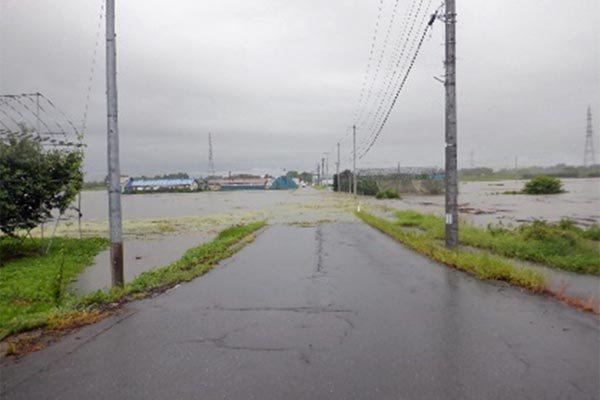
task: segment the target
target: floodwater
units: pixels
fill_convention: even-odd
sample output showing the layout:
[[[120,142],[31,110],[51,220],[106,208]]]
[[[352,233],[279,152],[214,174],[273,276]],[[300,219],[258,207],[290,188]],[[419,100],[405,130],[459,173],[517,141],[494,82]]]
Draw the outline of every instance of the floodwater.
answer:
[[[464,182],[460,184],[459,193],[459,209],[462,218],[477,226],[484,226],[501,223],[505,225],[514,225],[526,222],[530,222],[534,219],[543,219],[554,222],[558,221],[562,218],[569,218],[584,226],[588,226],[595,222],[600,224],[600,177],[590,179],[563,179],[563,186],[567,193],[555,195],[510,195],[501,193],[508,191],[520,191],[525,181],[472,182]],[[378,201],[373,204],[385,204],[396,209],[412,209],[423,212],[442,215],[444,211],[444,195],[428,196],[406,195],[400,200],[388,200]]]
[[[311,189],[301,189],[294,191],[266,191],[262,190],[210,192],[141,194],[122,196],[122,208],[123,220],[136,220],[162,218],[175,218],[193,216],[203,216],[226,213],[238,210],[246,210],[268,212],[290,203],[308,204],[319,201],[319,192]],[[91,191],[82,193],[82,205],[83,219],[93,221],[108,219],[108,199],[106,191]]]
[[[600,178],[591,179],[564,179],[563,184],[567,194],[537,196],[500,194],[503,192],[521,190],[524,181],[474,182],[465,182],[460,184],[459,201],[461,216],[475,225],[486,226],[490,223],[517,224],[530,221],[535,218],[557,221],[563,218],[570,218],[583,225],[589,225],[594,222],[600,222]],[[164,218],[175,218],[191,216],[205,216],[243,210],[261,212],[268,216],[289,205],[312,206],[316,209],[321,206],[324,198],[334,202],[335,197],[330,193],[307,188],[294,191],[248,191],[150,194],[122,196],[123,216],[124,221]],[[409,208],[430,213],[442,214],[444,209],[444,195],[429,196],[407,195],[400,200],[376,200],[364,197],[361,201],[380,205],[385,204],[398,209],[405,209]],[[91,191],[82,193],[82,209],[84,221],[107,221],[108,201],[106,191]]]
[[[126,249],[124,253],[124,276],[125,282],[130,282],[142,272],[167,265],[181,258],[188,249],[212,240],[212,236],[205,234],[186,234],[173,236],[164,236],[148,240],[126,240]],[[103,251],[94,259],[94,264],[84,270],[70,287],[72,291],[78,295],[85,295],[100,290],[106,290],[111,287],[110,262],[110,256],[109,251]]]

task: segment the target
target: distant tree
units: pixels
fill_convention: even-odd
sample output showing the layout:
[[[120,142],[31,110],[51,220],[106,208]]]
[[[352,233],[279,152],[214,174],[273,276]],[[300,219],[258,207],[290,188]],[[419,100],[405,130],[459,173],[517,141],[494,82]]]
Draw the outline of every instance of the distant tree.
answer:
[[[184,172],[177,172],[175,173],[171,173],[160,175],[155,175],[153,179],[188,179],[190,178],[188,174]]]
[[[297,171],[291,170],[286,173],[286,176],[291,179],[298,178],[299,178],[299,173]]]
[[[303,172],[298,175],[298,176],[300,179],[302,181],[306,183],[312,183],[313,181],[313,177],[312,173],[308,172]]]
[[[232,175],[232,178],[235,179],[257,179],[262,178],[258,175],[243,173],[242,173],[240,174]]]
[[[29,231],[49,217],[53,209],[58,209],[59,213],[64,213],[82,187],[83,181],[82,165],[83,157],[81,152],[77,151],[54,150],[46,151],[23,127],[21,132],[17,134],[9,134],[6,140],[0,142],[0,230],[7,235],[13,236],[20,230]]]

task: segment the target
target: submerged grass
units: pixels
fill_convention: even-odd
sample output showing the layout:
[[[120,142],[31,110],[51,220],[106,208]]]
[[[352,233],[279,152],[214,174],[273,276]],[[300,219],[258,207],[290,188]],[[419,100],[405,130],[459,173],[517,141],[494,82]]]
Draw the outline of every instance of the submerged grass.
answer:
[[[462,225],[459,234],[461,244],[487,250],[495,254],[527,261],[531,261],[551,267],[578,273],[600,275],[600,245],[594,241],[597,237],[599,228],[596,224],[586,229],[577,227],[571,220],[563,220],[557,224],[551,224],[545,221],[537,220],[530,224],[526,224],[512,229],[501,226],[490,226],[486,229],[477,228],[466,224]],[[400,211],[396,213],[398,226],[417,228],[428,238],[442,240],[444,236],[444,220],[440,217],[422,214],[414,211]]]
[[[209,271],[220,261],[232,255],[243,246],[254,239],[253,233],[265,226],[265,221],[230,227],[222,231],[213,241],[188,250],[179,260],[167,266],[142,273],[135,279],[121,288],[116,288],[107,292],[99,291],[82,298],[77,298],[66,293],[58,303],[53,295],[53,285],[58,269],[57,265],[65,260],[64,282],[71,280],[93,259],[94,255],[107,246],[106,239],[85,239],[81,241],[73,239],[58,239],[66,244],[63,251],[64,257],[57,259],[56,253],[46,256],[30,257],[20,260],[12,261],[0,269],[0,341],[10,335],[40,327],[61,331],[95,322],[106,315],[107,305],[145,297],[172,287],[181,282],[189,281]],[[60,249],[58,245],[53,249]]]
[[[447,249],[434,237],[423,232],[405,231],[397,224],[375,216],[363,211],[355,214],[361,219],[368,224],[400,242],[434,260],[455,268],[472,274],[481,279],[489,279],[505,281],[513,285],[523,287],[536,292],[541,292],[545,290],[545,283],[543,275],[531,269],[516,267],[506,260],[498,256],[487,254],[470,253]],[[404,226],[421,227],[417,213],[412,214],[405,214],[403,218]],[[431,224],[432,220],[427,220],[424,224]]]

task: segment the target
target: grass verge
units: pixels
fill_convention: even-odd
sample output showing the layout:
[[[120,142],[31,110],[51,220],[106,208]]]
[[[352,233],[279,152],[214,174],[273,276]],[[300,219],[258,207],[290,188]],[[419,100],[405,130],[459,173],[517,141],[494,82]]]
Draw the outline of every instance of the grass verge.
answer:
[[[461,244],[487,250],[495,254],[527,261],[531,261],[551,267],[585,274],[600,275],[600,247],[597,242],[599,229],[596,224],[586,229],[578,228],[572,221],[564,220],[557,224],[551,224],[541,220],[537,220],[530,224],[525,224],[513,229],[500,226],[490,226],[486,229],[477,228],[466,224],[462,225],[459,234]],[[444,220],[440,217],[423,214],[411,210],[397,212],[397,226],[415,228],[426,237],[433,240],[444,240]]]
[[[264,221],[242,225],[238,225],[224,230],[212,241],[188,250],[179,260],[167,266],[142,273],[135,279],[121,288],[112,289],[108,292],[98,291],[82,298],[67,295],[63,297],[61,302],[57,303],[47,296],[40,298],[39,309],[22,310],[18,315],[12,315],[15,302],[21,297],[3,297],[0,306],[7,313],[2,315],[0,330],[0,341],[8,336],[36,328],[45,328],[51,332],[68,330],[95,322],[107,315],[108,311],[129,300],[144,298],[172,287],[179,283],[189,281],[207,272],[222,260],[229,257],[244,246],[254,240],[254,233],[266,225]],[[24,271],[8,285],[2,280],[2,287],[19,287],[27,278],[23,275],[30,275]],[[8,343],[7,353],[20,354],[18,340]],[[25,349],[37,349],[29,338],[24,343]],[[41,269],[52,269],[47,263],[39,262]],[[39,279],[45,286],[52,275]],[[83,262],[79,264],[81,269],[87,263]],[[7,267],[0,268],[0,274]],[[72,253],[64,250],[65,255]],[[104,247],[107,241],[102,241]],[[28,269],[26,265],[21,268]],[[37,339],[32,341],[38,343]]]
[[[424,233],[416,231],[405,231],[397,224],[375,216],[363,211],[355,213],[361,220],[414,250],[419,252],[432,259],[452,267],[469,273],[481,279],[489,279],[505,281],[513,285],[522,287],[535,292],[545,292],[545,283],[543,275],[536,271],[529,269],[516,267],[501,257],[487,254],[468,253],[445,248],[439,241]]]
[[[16,239],[2,236],[0,240],[0,259],[3,263],[0,267],[0,340],[12,333],[34,328],[44,324],[52,314],[67,300],[68,296],[65,292],[66,285],[72,281],[87,265],[91,264],[96,254],[108,247],[108,240],[101,238],[86,238],[81,240],[65,238],[54,238],[49,251],[44,253],[49,239]]]
[[[229,257],[256,238],[253,233],[265,226],[266,222],[261,221],[232,227],[220,232],[216,239],[212,241],[188,250],[181,258],[168,266],[144,272],[131,282],[127,284],[122,288],[114,288],[107,292],[97,291],[79,300],[77,306],[86,308],[120,302],[132,299],[139,299],[154,293],[163,291],[179,283],[189,281],[210,271],[218,262]]]

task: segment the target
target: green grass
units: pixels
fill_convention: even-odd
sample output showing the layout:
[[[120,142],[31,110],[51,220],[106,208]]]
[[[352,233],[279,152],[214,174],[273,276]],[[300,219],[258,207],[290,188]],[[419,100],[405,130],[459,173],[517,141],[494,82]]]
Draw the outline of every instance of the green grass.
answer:
[[[363,221],[412,249],[434,260],[455,268],[469,273],[481,279],[488,279],[499,280],[534,291],[543,291],[545,287],[544,277],[539,272],[526,268],[517,268],[504,258],[489,254],[473,253],[447,249],[436,239],[424,232],[406,231],[400,225],[375,216],[365,212],[355,213]],[[411,212],[403,215],[404,221],[409,224],[404,226],[417,227],[420,219],[426,224],[431,222],[429,216],[417,215],[418,213]]]
[[[51,248],[47,254],[42,253],[48,243],[48,239],[14,239],[3,236],[0,240],[0,259],[5,261],[0,268],[0,340],[9,333],[37,326],[46,319],[50,312],[60,306],[65,300],[64,289],[87,265],[91,264],[96,254],[108,247],[108,240],[101,238],[86,238],[81,240],[65,238],[54,238]]]
[[[551,267],[585,274],[600,275],[600,247],[598,242],[593,241],[598,239],[600,229],[597,224],[585,229],[577,227],[572,221],[564,220],[557,224],[552,224],[538,220],[530,224],[522,225],[516,228],[510,229],[500,226],[490,226],[486,229],[478,228],[462,223],[459,233],[460,244],[487,250],[495,254],[538,263]],[[396,213],[398,226],[417,228],[430,239],[444,240],[444,222],[442,218],[437,216],[421,214],[413,211],[401,211]]]
[[[376,195],[374,196],[378,199],[399,199],[400,197],[397,191],[393,189],[389,189],[382,191],[378,191]]]
[[[105,239],[83,239],[88,246],[77,246],[80,241],[72,239],[60,239],[60,242],[68,243],[71,247],[64,247],[64,257],[60,254],[58,242],[50,258],[43,256],[30,257],[12,261],[0,269],[0,340],[9,335],[35,328],[51,325],[60,326],[62,320],[71,319],[78,322],[78,315],[92,315],[106,304],[144,297],[154,292],[164,290],[181,282],[189,281],[209,271],[220,261],[229,257],[254,238],[253,233],[267,224],[261,221],[243,225],[238,225],[224,230],[212,241],[188,250],[179,260],[167,266],[142,273],[135,279],[121,288],[112,289],[108,292],[98,291],[82,298],[77,298],[68,294],[61,296],[57,303],[53,290],[59,266],[64,258],[70,260],[64,264],[64,281],[74,278],[78,272],[91,262],[95,254],[107,246]]]

